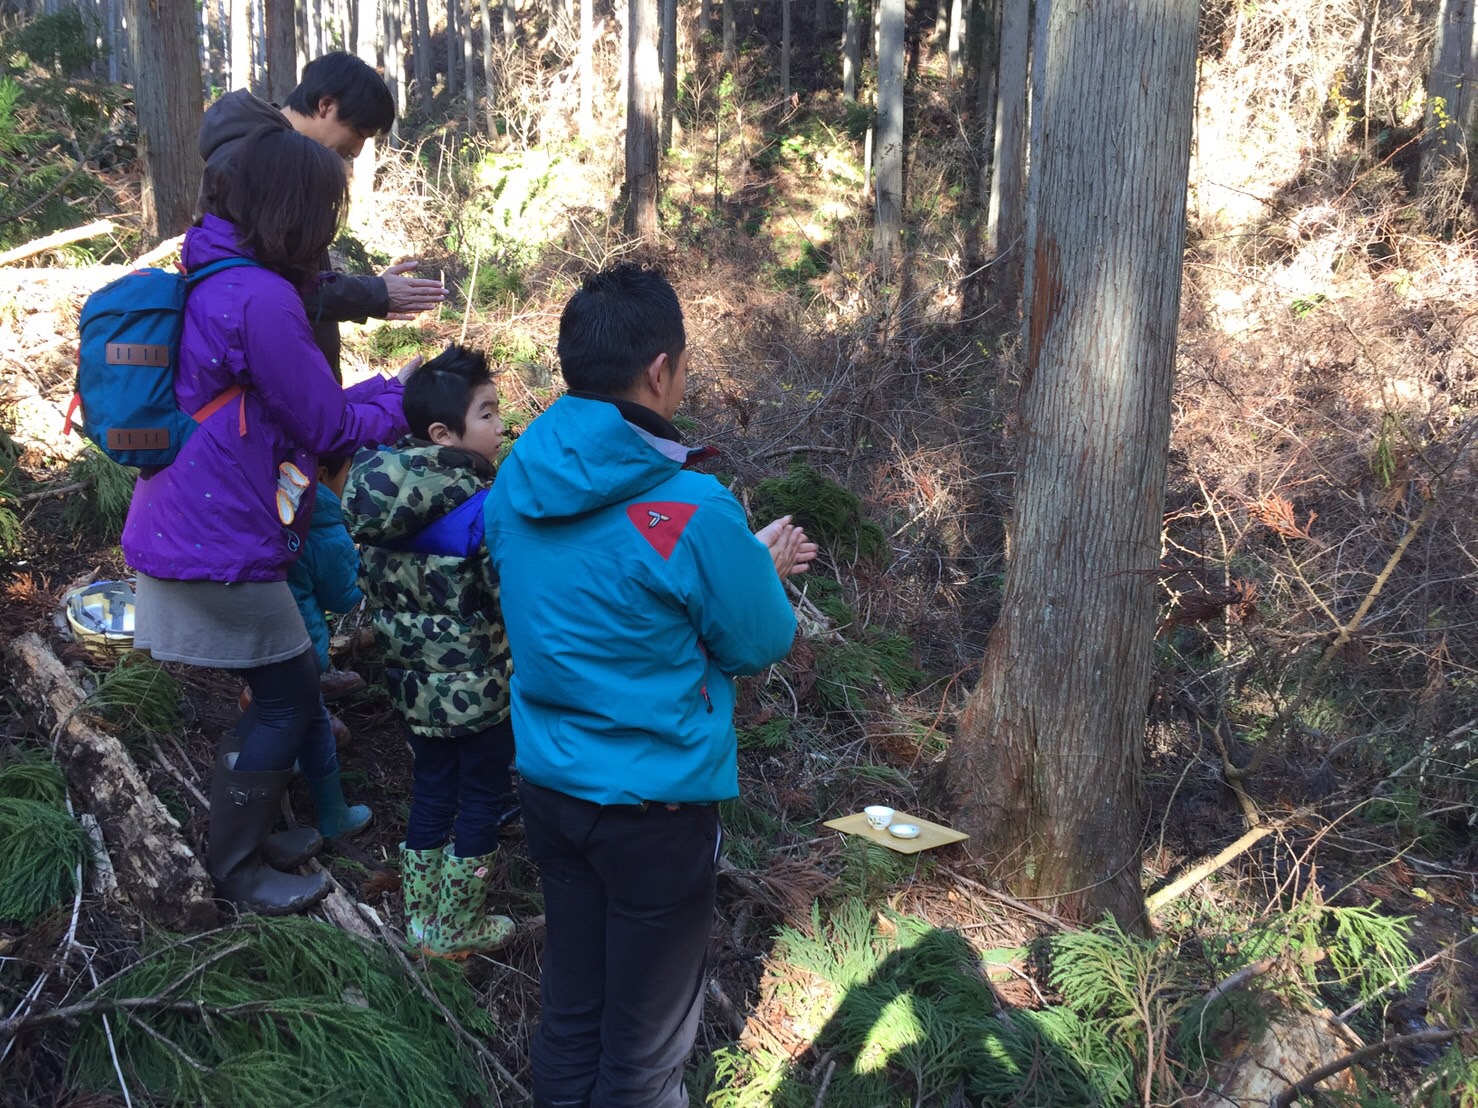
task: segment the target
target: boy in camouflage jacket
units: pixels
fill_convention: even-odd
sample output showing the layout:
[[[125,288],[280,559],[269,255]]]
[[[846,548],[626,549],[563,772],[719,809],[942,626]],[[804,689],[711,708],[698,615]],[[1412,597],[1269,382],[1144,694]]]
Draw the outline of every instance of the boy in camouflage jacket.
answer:
[[[372,612],[391,699],[407,721],[414,758],[412,798],[402,861],[408,932],[433,956],[458,957],[503,946],[514,932],[510,919],[484,913],[513,752],[509,699],[511,660],[499,602],[499,585],[485,546],[482,507],[494,477],[494,461],[504,438],[497,393],[483,354],[454,345],[409,376],[403,404],[412,435],[391,449],[360,456],[342,498],[346,524],[363,547],[362,586]]]

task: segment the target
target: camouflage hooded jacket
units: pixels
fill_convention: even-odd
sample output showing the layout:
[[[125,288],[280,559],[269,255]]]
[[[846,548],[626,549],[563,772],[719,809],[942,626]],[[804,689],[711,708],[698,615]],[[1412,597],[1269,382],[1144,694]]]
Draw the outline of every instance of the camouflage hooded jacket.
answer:
[[[405,438],[393,449],[364,454],[355,464],[343,496],[344,521],[363,547],[362,587],[374,616],[376,637],[385,657],[387,685],[392,699],[415,733],[426,736],[461,737],[497,724],[508,716],[511,657],[500,609],[499,588],[483,538],[481,503],[491,485],[494,470],[484,459],[458,449]]]

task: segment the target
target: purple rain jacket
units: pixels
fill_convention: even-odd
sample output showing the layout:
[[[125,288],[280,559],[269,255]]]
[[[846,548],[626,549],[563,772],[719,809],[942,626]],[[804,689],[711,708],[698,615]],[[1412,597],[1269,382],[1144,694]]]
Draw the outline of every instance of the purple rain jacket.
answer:
[[[187,412],[198,411],[236,384],[245,392],[204,420],[170,465],[138,480],[121,541],[130,566],[162,580],[281,581],[298,555],[312,519],[317,456],[351,454],[359,448],[394,441],[406,432],[399,380],[376,378],[344,390],[338,385],[314,339],[299,291],[286,278],[265,268],[237,267],[209,276],[192,290],[186,307],[175,387],[177,403]],[[209,214],[187,233],[181,257],[187,270],[230,256],[251,256],[235,242],[233,225]]]

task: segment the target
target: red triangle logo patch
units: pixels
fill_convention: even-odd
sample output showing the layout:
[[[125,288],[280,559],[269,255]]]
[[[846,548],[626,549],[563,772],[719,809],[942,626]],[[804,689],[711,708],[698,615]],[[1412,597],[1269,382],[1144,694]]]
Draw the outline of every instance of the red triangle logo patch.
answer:
[[[626,510],[629,520],[664,560],[669,559],[685,528],[695,513],[697,506],[689,503],[671,502],[641,502],[629,506]]]

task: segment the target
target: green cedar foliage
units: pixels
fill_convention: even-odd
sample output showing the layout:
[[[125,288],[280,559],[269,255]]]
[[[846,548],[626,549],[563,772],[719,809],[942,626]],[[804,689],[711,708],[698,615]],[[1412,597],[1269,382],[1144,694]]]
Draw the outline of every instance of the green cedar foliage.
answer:
[[[87,855],[89,845],[85,831],[64,808],[65,785],[59,770],[51,763],[19,756],[0,766],[0,920],[13,920],[27,926],[75,893],[76,867]]]
[[[102,540],[110,544],[118,543],[126,519],[138,472],[133,468],[121,466],[89,443],[67,469],[66,480],[84,485],[77,495],[67,497],[63,505],[63,521],[70,529],[92,541]]]
[[[756,484],[751,501],[751,517],[762,522],[790,514],[838,565],[863,560],[885,566],[892,556],[882,527],[865,516],[862,502],[856,494],[822,475],[804,462],[794,462],[784,478],[768,478]]]
[[[112,1022],[119,1056],[126,1059],[132,1081],[163,1105],[251,1104],[257,1108],[297,1108],[302,1105],[394,1104],[408,1108],[459,1107],[489,1094],[484,1079],[436,1008],[405,977],[406,970],[384,948],[308,918],[246,918],[235,926],[193,937],[156,941],[129,970],[86,998],[104,1000],[97,1013],[81,1018],[70,1059],[71,1074],[81,1085],[101,1092],[116,1085],[101,1016],[109,1007],[131,1009],[128,1019]],[[435,965],[428,971],[439,996],[470,1031],[487,1034],[492,1021],[476,1003],[458,967]]]

